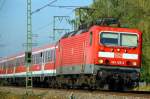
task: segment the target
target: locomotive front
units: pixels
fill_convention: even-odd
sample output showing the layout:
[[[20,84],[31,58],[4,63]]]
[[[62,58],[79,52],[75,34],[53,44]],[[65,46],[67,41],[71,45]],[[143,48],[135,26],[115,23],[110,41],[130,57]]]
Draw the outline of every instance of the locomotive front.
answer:
[[[135,29],[119,28],[110,28],[104,27],[106,28],[101,28],[99,32],[97,32],[96,43],[96,51],[95,56],[96,54],[95,63],[99,69],[97,71],[97,78],[104,79],[106,80],[104,82],[108,83],[108,85],[116,87],[115,85],[116,83],[118,87],[120,83],[123,86],[132,87],[138,84],[141,65],[141,54],[142,40],[142,36],[141,32]]]

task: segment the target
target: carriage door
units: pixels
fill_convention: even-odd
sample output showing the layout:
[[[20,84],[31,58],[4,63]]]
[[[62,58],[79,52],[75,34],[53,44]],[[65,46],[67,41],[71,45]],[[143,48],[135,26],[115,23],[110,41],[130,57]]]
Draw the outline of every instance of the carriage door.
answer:
[[[40,76],[44,76],[44,67],[45,63],[44,65],[45,61],[45,52],[41,52],[40,55],[40,57],[41,61],[40,59],[41,63],[40,66],[41,64],[41,69],[42,75]]]

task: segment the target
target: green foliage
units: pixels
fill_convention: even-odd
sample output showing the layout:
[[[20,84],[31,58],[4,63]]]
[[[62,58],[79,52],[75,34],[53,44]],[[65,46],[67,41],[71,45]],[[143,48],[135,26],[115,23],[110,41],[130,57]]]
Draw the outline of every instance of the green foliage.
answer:
[[[150,45],[143,45],[143,49],[142,60],[142,67],[141,72],[142,80],[149,82],[150,82],[150,52],[149,48],[150,50]]]
[[[89,17],[87,18],[83,18],[86,23],[90,22],[91,20],[95,20],[102,17],[115,17],[120,19],[121,23],[123,26],[127,26],[130,28],[137,28],[143,32],[143,49],[142,66],[142,70],[141,75],[142,73],[142,79],[147,80],[145,81],[150,81],[150,45],[148,44],[146,44],[150,42],[150,0],[96,0],[96,2],[95,3],[91,5],[91,9],[92,8],[96,9],[93,14],[89,15]]]

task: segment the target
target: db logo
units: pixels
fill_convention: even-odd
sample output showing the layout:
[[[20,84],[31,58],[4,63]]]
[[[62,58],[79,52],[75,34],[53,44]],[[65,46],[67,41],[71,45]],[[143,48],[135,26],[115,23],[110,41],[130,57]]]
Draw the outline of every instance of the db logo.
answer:
[[[115,58],[122,58],[122,54],[120,53],[115,53]]]

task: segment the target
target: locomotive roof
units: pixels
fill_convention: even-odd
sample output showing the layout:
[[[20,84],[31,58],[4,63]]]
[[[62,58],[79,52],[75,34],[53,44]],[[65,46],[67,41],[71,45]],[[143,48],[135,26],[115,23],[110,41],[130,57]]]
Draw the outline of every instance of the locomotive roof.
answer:
[[[60,38],[62,39],[66,38],[76,35],[81,34],[87,32],[94,27],[95,28],[96,27],[104,29],[109,27],[109,29],[111,29],[115,30],[116,28],[123,31],[129,30],[127,31],[137,31],[137,29],[132,29],[121,27],[119,18],[99,18],[98,20],[90,22],[89,24],[87,23],[82,23],[78,28],[78,30],[66,33]]]
[[[135,29],[131,28],[133,29],[129,28],[117,27],[106,26],[94,25],[89,28],[82,29],[70,32],[64,34],[61,38],[62,39],[66,38],[80,34],[87,32],[90,30],[103,29],[103,30],[108,29],[111,31],[125,32],[136,32],[137,34],[142,33],[137,29]]]

